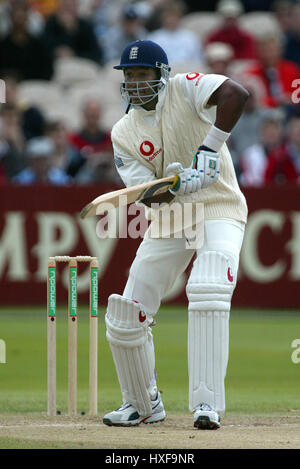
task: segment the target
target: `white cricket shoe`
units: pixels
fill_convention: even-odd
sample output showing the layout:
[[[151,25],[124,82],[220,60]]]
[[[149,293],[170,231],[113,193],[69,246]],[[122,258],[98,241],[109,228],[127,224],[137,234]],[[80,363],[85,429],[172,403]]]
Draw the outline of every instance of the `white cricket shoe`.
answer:
[[[152,399],[151,397],[152,410],[152,414],[147,417],[141,417],[135,408],[131,404],[127,403],[123,404],[120,408],[107,414],[103,418],[103,423],[109,426],[136,426],[142,423],[146,423],[144,424],[159,422],[164,420],[166,415],[159,391],[158,390]]]
[[[209,405],[205,404],[200,404],[196,409],[194,415],[194,427],[205,430],[208,429],[208,430],[212,430],[220,428],[220,417],[218,413],[212,409]]]

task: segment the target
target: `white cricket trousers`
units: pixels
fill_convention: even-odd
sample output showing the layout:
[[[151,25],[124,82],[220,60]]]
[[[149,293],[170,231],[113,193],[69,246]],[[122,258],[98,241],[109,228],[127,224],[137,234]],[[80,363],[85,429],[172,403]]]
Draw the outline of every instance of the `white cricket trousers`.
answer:
[[[195,250],[186,248],[186,241],[184,238],[180,239],[175,238],[171,239],[152,239],[146,238],[141,243],[136,253],[136,256],[131,266],[128,280],[123,293],[124,297],[138,301],[143,304],[145,312],[154,316],[157,312],[160,306],[162,300],[174,284],[176,280],[187,268],[195,253]],[[243,240],[245,225],[237,221],[228,219],[211,219],[204,222],[204,242],[202,247],[197,251],[197,255],[210,251],[218,251],[228,256],[232,262],[236,274],[238,270],[239,256]]]

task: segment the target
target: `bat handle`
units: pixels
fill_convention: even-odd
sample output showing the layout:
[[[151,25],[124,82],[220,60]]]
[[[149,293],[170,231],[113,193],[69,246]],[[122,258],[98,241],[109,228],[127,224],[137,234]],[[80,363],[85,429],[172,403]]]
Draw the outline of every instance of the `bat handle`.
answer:
[[[178,175],[175,175],[174,180],[171,186],[171,187],[174,191],[175,188],[175,192],[179,187],[180,183],[180,179]],[[178,187],[175,186],[178,185]]]

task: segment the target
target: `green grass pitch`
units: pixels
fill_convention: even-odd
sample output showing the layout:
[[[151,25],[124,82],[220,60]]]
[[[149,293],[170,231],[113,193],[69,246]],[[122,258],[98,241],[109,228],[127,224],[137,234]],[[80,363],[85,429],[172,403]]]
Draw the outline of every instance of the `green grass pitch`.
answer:
[[[226,399],[228,411],[248,414],[255,413],[277,413],[300,409],[299,391],[300,385],[300,364],[293,363],[291,357],[294,350],[291,345],[294,339],[300,339],[300,313],[295,311],[237,310],[232,310],[230,322],[230,351],[226,382]],[[46,312],[44,307],[24,308],[1,307],[0,312],[0,339],[4,339],[6,346],[6,363],[0,363],[0,414],[20,414],[45,413],[47,408],[47,379]],[[187,334],[187,312],[185,307],[179,308],[164,306],[156,316],[157,324],[153,329],[155,343],[158,384],[163,393],[164,404],[167,410],[174,412],[188,412]],[[104,309],[101,309],[99,323],[99,415],[120,406],[121,395],[110,351],[105,336]],[[79,311],[78,330],[78,411],[88,412],[88,370],[89,330],[88,309],[82,306]],[[57,317],[57,407],[62,413],[67,411],[67,324],[65,308],[59,307]]]

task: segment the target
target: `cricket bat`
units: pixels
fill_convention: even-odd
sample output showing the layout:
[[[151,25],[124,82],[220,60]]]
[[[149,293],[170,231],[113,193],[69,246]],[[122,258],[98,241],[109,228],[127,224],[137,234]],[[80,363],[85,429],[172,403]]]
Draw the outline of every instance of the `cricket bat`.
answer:
[[[178,179],[178,175],[174,175],[159,179],[138,185],[121,189],[104,194],[101,195],[88,204],[81,210],[80,217],[83,219],[97,215],[101,215],[107,210],[136,202],[136,201],[146,199],[157,195],[166,192],[170,187],[175,185]]]

